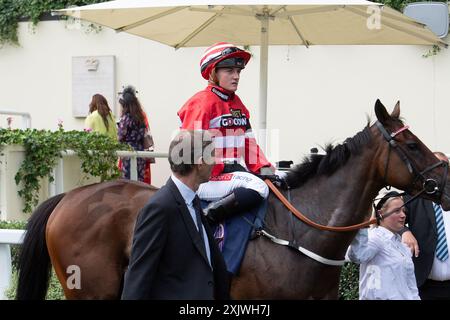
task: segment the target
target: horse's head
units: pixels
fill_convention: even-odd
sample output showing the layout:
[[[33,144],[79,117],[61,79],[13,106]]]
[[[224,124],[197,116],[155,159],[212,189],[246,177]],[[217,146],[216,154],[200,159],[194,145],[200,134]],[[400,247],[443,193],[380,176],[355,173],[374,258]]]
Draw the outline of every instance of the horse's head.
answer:
[[[396,104],[393,111],[390,115],[382,103],[377,99],[375,106],[375,111],[378,121],[371,127],[373,134],[380,139],[380,152],[378,170],[383,178],[385,184],[390,185],[405,191],[412,195],[420,193],[423,197],[442,204],[445,210],[450,210],[450,185],[447,162],[439,160],[422,141],[418,139],[400,119],[400,102]]]

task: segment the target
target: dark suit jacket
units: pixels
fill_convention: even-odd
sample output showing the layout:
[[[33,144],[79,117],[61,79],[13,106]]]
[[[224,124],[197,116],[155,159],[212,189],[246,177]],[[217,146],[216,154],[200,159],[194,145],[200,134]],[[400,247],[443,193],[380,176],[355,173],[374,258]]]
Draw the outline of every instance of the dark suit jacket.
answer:
[[[130,261],[125,277],[122,299],[229,299],[229,278],[223,258],[212,235],[211,231],[205,220],[203,221],[210,245],[212,269],[203,250],[200,236],[183,198],[171,178],[149,201],[139,214],[135,228]]]
[[[419,198],[407,204],[406,220],[409,228],[417,240],[420,250],[418,258],[413,257],[413,261],[415,266],[415,274],[418,287],[422,286],[430,273],[434,259],[437,242],[437,234],[435,214],[432,201]],[[409,196],[405,196],[405,202],[412,198]]]

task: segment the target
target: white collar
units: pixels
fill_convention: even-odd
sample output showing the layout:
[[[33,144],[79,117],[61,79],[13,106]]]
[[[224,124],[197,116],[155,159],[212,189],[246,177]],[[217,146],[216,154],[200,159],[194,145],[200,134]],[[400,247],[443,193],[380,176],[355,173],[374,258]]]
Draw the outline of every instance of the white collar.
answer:
[[[190,188],[180,180],[172,174],[171,177],[172,181],[174,182],[181,194],[186,204],[190,205],[195,197],[196,195],[196,193]]]

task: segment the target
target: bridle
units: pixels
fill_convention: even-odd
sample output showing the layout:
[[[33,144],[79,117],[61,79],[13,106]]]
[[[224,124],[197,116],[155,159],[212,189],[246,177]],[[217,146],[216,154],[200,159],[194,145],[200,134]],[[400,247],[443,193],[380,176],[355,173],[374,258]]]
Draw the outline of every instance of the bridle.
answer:
[[[386,159],[384,174],[384,178],[383,179],[386,189],[390,190],[390,186],[386,181],[390,159],[391,149],[394,149],[405,164],[410,174],[414,176],[413,180],[411,184],[413,186],[419,179],[422,183],[422,189],[402,205],[404,206],[414,200],[422,194],[425,193],[429,195],[436,195],[437,199],[441,197],[446,185],[448,170],[448,163],[444,161],[440,160],[421,171],[418,170],[413,161],[395,139],[398,134],[409,129],[407,125],[402,127],[390,134],[388,132],[381,122],[377,121],[375,124],[385,139],[388,143],[388,155]],[[434,178],[427,178],[423,175],[439,167],[443,167],[444,171],[440,185]],[[394,211],[386,213],[382,216],[377,216],[378,222],[394,213]],[[408,190],[405,191],[409,194]]]
[[[419,178],[422,182],[422,189],[419,193],[436,194],[438,198],[441,196],[446,184],[446,178],[448,171],[448,163],[444,161],[440,160],[436,163],[427,167],[423,171],[419,171],[402,147],[397,142],[395,138],[398,134],[410,128],[409,126],[405,126],[390,134],[387,131],[381,123],[377,120],[376,125],[389,145],[388,154],[385,166],[384,182],[387,186],[386,180],[388,169],[391,149],[394,149],[398,154],[407,167],[410,174],[415,176],[411,185],[414,185]],[[444,167],[444,173],[439,186],[438,182],[434,179],[426,177],[423,175],[439,167]]]

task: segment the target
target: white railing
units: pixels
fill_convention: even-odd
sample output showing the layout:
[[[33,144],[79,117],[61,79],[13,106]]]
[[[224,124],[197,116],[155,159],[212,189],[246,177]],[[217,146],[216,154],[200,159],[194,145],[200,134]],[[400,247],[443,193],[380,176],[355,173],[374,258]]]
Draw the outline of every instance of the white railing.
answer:
[[[143,151],[117,151],[116,153],[118,157],[125,157],[130,158],[130,179],[136,181],[138,180],[137,165],[137,158],[168,158],[168,153],[157,152]],[[64,176],[63,172],[64,162],[64,157],[76,156],[78,154],[72,150],[67,150],[62,152],[63,158],[59,159],[57,166],[53,169],[53,173],[54,181],[49,184],[49,196],[53,196],[57,194],[61,193],[65,191],[63,188],[64,184]]]
[[[10,245],[17,244],[22,244],[24,234],[26,230],[20,230],[0,229],[0,300],[5,300],[6,298],[5,291],[11,286],[12,280],[12,266]]]
[[[155,152],[145,151],[117,151],[116,153],[118,157],[125,157],[130,158],[130,180],[138,180],[137,167],[137,158],[168,158],[168,153]],[[63,152],[63,156],[74,156],[78,153],[72,150],[68,150]]]
[[[0,110],[0,114],[2,115],[6,115],[21,116],[22,118],[22,122],[25,129],[31,128],[31,116],[29,113],[25,112],[21,112],[6,110]]]

